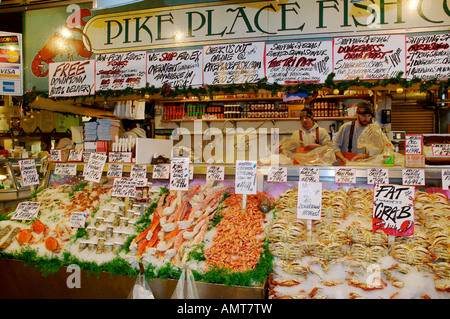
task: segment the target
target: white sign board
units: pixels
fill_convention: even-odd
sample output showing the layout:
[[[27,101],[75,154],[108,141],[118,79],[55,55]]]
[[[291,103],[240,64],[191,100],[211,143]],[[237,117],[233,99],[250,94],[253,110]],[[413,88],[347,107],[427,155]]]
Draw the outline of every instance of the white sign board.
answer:
[[[236,161],[235,182],[235,194],[257,194],[257,161],[252,161],[238,160]]]
[[[91,95],[95,93],[94,89],[95,81],[95,64],[94,60],[85,60],[81,61],[69,61],[50,63],[49,66],[49,73],[48,77],[49,85],[49,97],[59,97],[82,96]]]
[[[305,82],[324,83],[327,77],[331,73],[332,67],[332,41],[317,41],[313,42],[299,41],[298,42],[266,44],[266,55],[265,59],[266,67],[266,75],[269,83],[290,84]]]
[[[176,157],[172,158],[170,166],[170,175],[169,188],[170,190],[187,191],[189,187],[189,158],[185,157]]]
[[[322,183],[298,182],[298,187],[297,210],[297,218],[301,219],[305,219],[318,220],[321,218],[322,196]]]

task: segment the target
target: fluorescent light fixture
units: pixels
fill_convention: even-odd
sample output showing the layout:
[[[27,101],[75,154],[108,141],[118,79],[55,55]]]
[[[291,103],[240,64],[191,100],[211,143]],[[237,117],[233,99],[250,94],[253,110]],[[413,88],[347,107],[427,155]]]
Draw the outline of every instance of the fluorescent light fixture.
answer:
[[[144,0],[93,0],[93,4],[92,6],[93,10],[97,10],[115,7],[131,4],[143,1]]]
[[[351,3],[357,3],[367,1],[365,0],[351,0]]]

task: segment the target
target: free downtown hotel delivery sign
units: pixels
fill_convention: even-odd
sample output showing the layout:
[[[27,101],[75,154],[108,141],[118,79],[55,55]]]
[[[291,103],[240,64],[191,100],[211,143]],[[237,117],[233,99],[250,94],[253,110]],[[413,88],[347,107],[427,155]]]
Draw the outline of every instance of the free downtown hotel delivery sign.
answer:
[[[213,2],[190,5],[95,15],[85,25],[84,32],[90,40],[94,54],[115,51],[191,46],[205,44],[234,42],[239,39],[256,40],[300,39],[308,35],[333,36],[337,34],[386,32],[386,30],[412,31],[449,30],[450,20],[450,0],[422,0],[418,1],[406,0],[376,0],[353,3],[348,0],[302,0],[292,1],[281,0],[273,1],[238,2],[234,1],[224,2],[214,6]]]

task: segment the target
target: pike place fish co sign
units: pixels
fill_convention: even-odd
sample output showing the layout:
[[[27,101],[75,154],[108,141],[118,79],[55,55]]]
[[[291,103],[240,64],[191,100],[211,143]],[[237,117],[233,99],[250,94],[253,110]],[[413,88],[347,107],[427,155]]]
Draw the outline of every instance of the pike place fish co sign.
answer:
[[[386,32],[386,30],[408,30],[412,32],[416,29],[425,28],[438,31],[448,30],[450,15],[450,0],[419,0],[414,8],[410,7],[410,1],[404,0],[390,1],[376,0],[359,3],[352,3],[348,0],[300,1],[279,0],[277,1],[221,1],[219,5],[215,5],[210,2],[154,9],[148,9],[116,13],[94,15],[86,24],[83,31],[91,43],[93,53],[105,53],[105,52],[189,46],[242,41],[252,41],[276,39],[301,39],[313,34],[317,36],[345,35],[345,34]]]

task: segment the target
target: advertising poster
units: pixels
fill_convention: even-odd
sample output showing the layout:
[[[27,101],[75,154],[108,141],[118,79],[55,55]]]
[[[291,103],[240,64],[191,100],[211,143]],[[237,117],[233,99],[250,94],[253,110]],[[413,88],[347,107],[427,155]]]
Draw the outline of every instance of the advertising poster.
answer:
[[[85,96],[94,94],[95,76],[95,64],[93,60],[83,60],[85,61],[80,61],[58,62],[49,64],[49,97],[72,96]]]
[[[405,35],[366,35],[368,36],[347,37],[333,38],[333,71],[335,74],[335,80],[352,80],[358,78],[362,80],[395,78],[401,72],[405,73],[406,68]]]
[[[0,32],[0,95],[14,95],[19,96],[23,94],[23,72],[22,38],[22,34]]]
[[[194,86],[198,86],[202,85],[202,70],[203,60],[202,49],[196,50],[174,51],[157,52],[147,53],[147,81],[150,86],[161,87],[166,84],[171,87]]]
[[[136,51],[134,52],[129,52],[105,54],[96,55],[96,69],[95,76],[96,90],[123,90],[129,87],[134,89],[143,88],[146,84],[146,51]]]
[[[265,76],[264,67],[264,58],[265,42],[258,42],[254,43],[238,43],[203,46],[204,63],[203,70],[203,83],[211,85],[218,84],[231,84],[256,83]]]
[[[269,83],[290,84],[304,82],[324,83],[327,77],[331,73],[332,67],[332,41],[316,41],[314,42],[305,42],[275,43],[266,45],[266,74]]]

